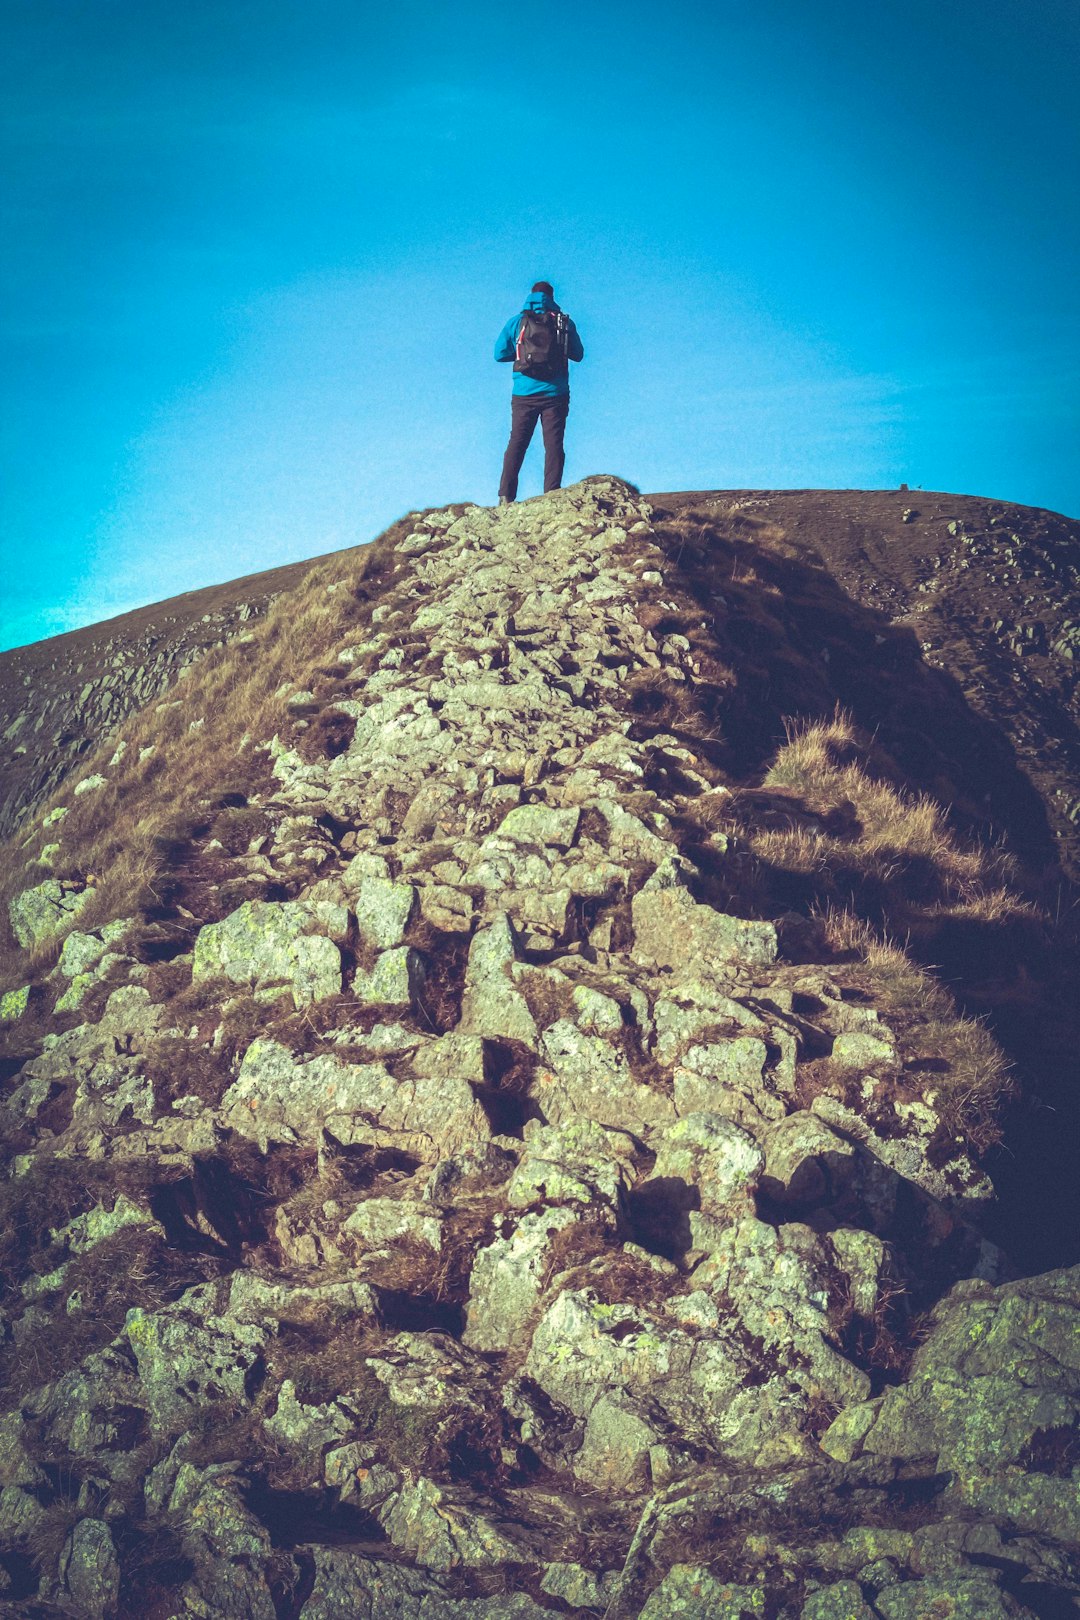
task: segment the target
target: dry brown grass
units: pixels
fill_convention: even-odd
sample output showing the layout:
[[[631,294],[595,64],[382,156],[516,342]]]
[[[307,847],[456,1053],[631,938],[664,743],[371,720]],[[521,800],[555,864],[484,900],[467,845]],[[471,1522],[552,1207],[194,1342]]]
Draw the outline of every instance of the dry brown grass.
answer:
[[[221,1269],[213,1258],[168,1247],[150,1228],[131,1226],[105,1239],[86,1253],[71,1260],[47,1320],[0,1349],[0,1397],[7,1408],[33,1388],[52,1381],[112,1340],[121,1330],[128,1310],[135,1305],[154,1312],[189,1287]],[[71,1313],[65,1308],[68,1300],[74,1301]]]
[[[383,599],[401,565],[392,548],[413,525],[404,519],[369,546],[342,553],[312,569],[295,588],[280,596],[250,634],[210,653],[183,671],[163,695],[134,715],[61,783],[30,827],[0,849],[0,905],[5,933],[12,896],[52,875],[87,885],[94,893],[75,925],[87,929],[117,917],[152,911],[176,896],[168,878],[193,838],[208,834],[223,804],[242,809],[248,796],[270,781],[266,757],[256,746],[293,729],[286,701],[290,693],[345,679],[347,666],[335,664],[339,650],[364,638],[375,602]],[[0,958],[0,986],[14,985],[49,970],[59,953],[62,935],[28,957],[10,938]],[[104,787],[75,796],[78,782],[97,773],[107,778]],[[61,805],[68,811],[62,820],[46,828],[44,817]],[[50,865],[38,860],[44,845],[59,843]],[[120,743],[123,757],[112,764]]]
[[[787,722],[788,740],[764,778],[763,787],[790,793],[808,809],[827,819],[842,810],[852,826],[843,836],[802,826],[753,828],[748,836],[751,848],[764,861],[786,871],[810,876],[842,869],[847,884],[865,879],[885,902],[892,928],[917,918],[957,916],[994,923],[1017,918],[1036,919],[1040,913],[1009,886],[1014,874],[1011,860],[1000,848],[964,844],[950,825],[946,811],[926,794],[911,794],[898,785],[896,768],[853,724],[840,709],[831,720],[803,724]]]
[[[936,1095],[941,1116],[964,1134],[980,1152],[997,1139],[997,1115],[1015,1085],[1007,1055],[980,1021],[959,1014],[950,994],[927,972],[914,963],[896,943],[884,938],[849,910],[830,908],[821,917],[826,944],[841,958],[847,958],[856,965],[844,975],[849,987],[863,988],[882,1017],[896,1034],[909,1071],[923,1074]]]

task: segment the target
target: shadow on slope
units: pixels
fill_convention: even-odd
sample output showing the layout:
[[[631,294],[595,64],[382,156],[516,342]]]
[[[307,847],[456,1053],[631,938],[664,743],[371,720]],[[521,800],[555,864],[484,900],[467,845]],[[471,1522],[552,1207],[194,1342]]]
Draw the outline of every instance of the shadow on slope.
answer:
[[[640,737],[671,731],[707,755],[728,782],[754,785],[735,797],[729,824],[757,856],[762,905],[802,912],[848,911],[903,947],[948,987],[961,1011],[985,1021],[1013,1064],[1016,1096],[1005,1108],[1002,1141],[989,1158],[1001,1200],[993,1231],[1024,1270],[1073,1263],[1080,1252],[1074,1227],[1073,1148],[1080,1122],[1080,1096],[1071,1075],[1077,1041],[1075,895],[1061,874],[1044,806],[1003,733],[972,710],[956,680],[926,663],[914,633],[850,599],[816,558],[802,554],[775,530],[743,518],[719,525],[715,513],[683,509],[676,515],[657,511],[658,540],[669,556],[664,593],[671,610],[652,633],[703,638],[738,670],[738,681],[701,682],[692,697],[654,682],[638,701]],[[858,810],[843,793],[844,746],[858,754],[859,775],[921,811],[911,795],[927,796],[946,807],[941,830],[953,847],[946,861],[914,840],[878,838],[875,860],[866,861]],[[792,720],[833,725],[840,709],[855,723],[831,765],[833,779],[780,781],[768,768],[792,738]],[[754,836],[778,818],[792,823],[793,839]],[[801,858],[787,858],[802,840]],[[858,750],[858,732],[871,740]]]

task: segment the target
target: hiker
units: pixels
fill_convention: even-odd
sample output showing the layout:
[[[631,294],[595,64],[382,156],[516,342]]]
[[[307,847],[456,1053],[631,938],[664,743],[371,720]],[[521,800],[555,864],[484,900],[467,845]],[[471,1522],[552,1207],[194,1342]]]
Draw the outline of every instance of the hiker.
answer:
[[[534,284],[522,311],[506,323],[495,345],[495,361],[514,363],[511,434],[504,458],[499,491],[499,505],[511,504],[517,496],[518,476],[538,418],[541,422],[545,451],[544,492],[560,488],[564,464],[563,438],[569,405],[568,360],[581,361],[584,352],[574,321],[555,304],[552,285],[540,280]]]

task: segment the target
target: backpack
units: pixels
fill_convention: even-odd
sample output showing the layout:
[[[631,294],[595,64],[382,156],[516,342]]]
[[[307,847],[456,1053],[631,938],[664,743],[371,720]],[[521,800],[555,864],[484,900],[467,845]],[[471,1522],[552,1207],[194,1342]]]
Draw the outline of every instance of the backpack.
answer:
[[[551,380],[560,375],[567,362],[568,332],[568,319],[561,311],[529,310],[524,311],[517,340],[514,370],[538,380]]]

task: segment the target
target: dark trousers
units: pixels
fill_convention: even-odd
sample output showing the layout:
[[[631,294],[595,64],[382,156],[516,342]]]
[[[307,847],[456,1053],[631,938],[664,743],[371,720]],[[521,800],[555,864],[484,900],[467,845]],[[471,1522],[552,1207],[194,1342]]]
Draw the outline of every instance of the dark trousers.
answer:
[[[538,418],[541,422],[545,452],[544,492],[561,487],[565,458],[563,440],[569,405],[569,397],[511,396],[512,418],[510,438],[504,457],[499,493],[499,498],[512,501],[516,498],[519,473]]]

